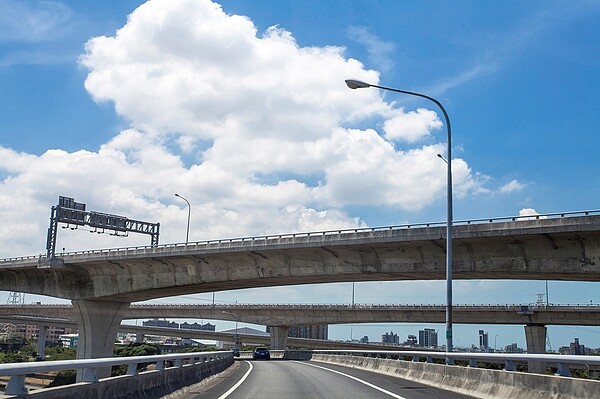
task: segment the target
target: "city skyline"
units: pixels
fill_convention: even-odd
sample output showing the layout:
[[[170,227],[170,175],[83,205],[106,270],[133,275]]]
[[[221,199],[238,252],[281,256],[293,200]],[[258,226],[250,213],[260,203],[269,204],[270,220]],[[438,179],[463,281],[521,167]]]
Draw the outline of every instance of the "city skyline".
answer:
[[[597,209],[600,192],[596,171],[600,169],[600,159],[596,157],[600,71],[600,4],[591,0],[572,3],[561,1],[515,3],[467,1],[463,3],[368,1],[269,1],[74,1],[52,2],[0,0],[0,104],[4,111],[0,123],[0,258],[44,253],[50,209],[63,194],[95,210],[161,223],[161,243],[184,242],[190,210],[190,241],[244,236],[437,221],[446,219],[445,164],[435,154],[445,154],[445,132],[439,110],[431,103],[373,89],[349,90],[343,82],[351,77],[382,85],[423,92],[439,99],[448,110],[453,127],[454,212],[455,220]],[[445,284],[441,281],[325,284],[216,292],[217,302],[294,303],[445,303]],[[535,303],[540,293],[551,303],[599,303],[598,282],[454,281],[454,303]],[[147,237],[131,235],[127,239],[61,229],[56,247],[67,251],[148,244]],[[567,342],[576,335],[590,347],[600,347],[600,327],[548,327],[551,341]],[[332,326],[330,338],[371,335],[378,326]],[[503,343],[524,343],[523,327],[493,326]],[[171,302],[211,302],[211,293],[162,299]],[[469,326],[455,326],[455,345],[467,339]],[[57,302],[52,298],[27,296],[29,301]],[[190,200],[191,209],[173,194],[177,193]],[[416,328],[391,325],[384,330]]]

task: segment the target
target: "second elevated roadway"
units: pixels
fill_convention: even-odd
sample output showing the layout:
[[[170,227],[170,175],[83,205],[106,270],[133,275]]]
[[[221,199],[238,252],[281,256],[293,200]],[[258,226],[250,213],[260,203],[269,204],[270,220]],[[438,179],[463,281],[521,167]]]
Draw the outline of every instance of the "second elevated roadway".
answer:
[[[290,326],[326,324],[365,323],[443,323],[445,319],[445,305],[331,305],[327,304],[299,305],[288,304],[268,305],[247,304],[227,305],[146,304],[132,304],[124,315],[124,319],[164,318],[227,320],[270,326]],[[525,305],[454,305],[454,322],[464,324],[574,325],[581,326],[600,326],[600,305],[559,305],[531,304]],[[74,319],[72,305],[33,304],[31,305],[0,305],[0,315],[5,317],[15,315]]]

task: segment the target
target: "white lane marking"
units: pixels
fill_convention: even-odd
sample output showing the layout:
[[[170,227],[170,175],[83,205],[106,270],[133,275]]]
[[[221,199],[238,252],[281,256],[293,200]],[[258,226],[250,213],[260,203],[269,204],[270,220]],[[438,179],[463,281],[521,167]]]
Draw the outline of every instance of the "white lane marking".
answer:
[[[244,361],[244,362],[249,364],[249,368],[248,370],[242,378],[233,386],[226,392],[217,399],[224,399],[226,398],[236,390],[245,380],[249,375],[251,372],[253,368],[252,363],[248,362],[249,361]]]
[[[346,377],[368,386],[377,390],[394,398],[399,399],[407,399],[404,397],[396,394],[370,383],[353,376],[344,373],[339,371],[316,365],[304,362],[295,361],[295,362],[304,364],[309,366],[318,368],[332,372]]]

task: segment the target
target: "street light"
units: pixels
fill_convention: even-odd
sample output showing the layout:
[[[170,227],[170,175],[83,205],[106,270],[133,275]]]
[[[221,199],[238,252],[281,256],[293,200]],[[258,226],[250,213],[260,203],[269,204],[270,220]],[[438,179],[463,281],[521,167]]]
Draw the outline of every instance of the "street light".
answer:
[[[234,342],[235,348],[238,348],[238,342],[239,338],[238,333],[238,325],[239,317],[237,314],[230,312],[226,311],[222,311],[223,314],[228,314],[234,316],[236,319],[235,329],[235,333]]]
[[[445,109],[437,99],[421,93],[397,89],[375,85],[356,80],[346,79],[346,84],[350,89],[367,88],[371,87],[389,91],[411,95],[427,99],[435,103],[441,110],[445,119],[447,131],[447,159],[444,159],[441,155],[437,155],[446,161],[447,165],[447,215],[446,238],[446,290],[447,294],[446,313],[446,351],[450,353],[453,349],[452,324],[452,224],[453,220],[452,193],[451,150],[451,127],[449,117]],[[451,359],[447,358],[447,364],[452,364]]]
[[[189,237],[190,220],[191,212],[191,205],[189,201],[187,199],[180,195],[176,193],[175,192],[175,196],[182,199],[187,203],[188,207],[187,230],[186,228],[186,244],[188,243]]]

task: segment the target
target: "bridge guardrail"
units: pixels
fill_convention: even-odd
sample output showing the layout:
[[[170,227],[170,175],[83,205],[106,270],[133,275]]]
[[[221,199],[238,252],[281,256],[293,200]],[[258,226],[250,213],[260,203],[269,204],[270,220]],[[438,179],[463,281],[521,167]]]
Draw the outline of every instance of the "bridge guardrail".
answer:
[[[233,357],[232,351],[215,351],[213,352],[197,352],[161,355],[73,360],[0,364],[0,376],[10,376],[9,382],[4,393],[8,395],[22,395],[28,393],[25,384],[25,377],[30,374],[71,369],[83,370],[81,382],[97,383],[96,369],[127,364],[128,368],[126,375],[131,376],[138,374],[137,367],[140,363],[154,363],[157,370],[162,371],[172,368],[178,368],[188,364],[194,364],[210,362]],[[478,362],[503,363],[505,371],[515,371],[517,364],[537,361],[556,366],[558,376],[571,376],[570,368],[594,369],[600,369],[600,356],[588,356],[541,354],[474,353],[468,352],[447,352],[399,350],[306,350],[301,353],[314,354],[352,356],[388,358],[393,357],[403,360],[409,356],[413,362],[425,361],[432,364],[433,359],[447,360],[465,360],[469,362],[469,367],[478,368]],[[272,350],[273,357],[284,357],[284,354],[292,353],[296,351]],[[173,362],[173,367],[167,367],[166,362]]]
[[[4,393],[8,395],[22,395],[28,393],[25,384],[25,377],[30,374],[73,369],[82,370],[82,382],[98,382],[95,369],[123,365],[128,365],[127,376],[138,375],[137,364],[155,363],[156,370],[162,371],[168,368],[165,363],[174,362],[174,368],[182,367],[186,364],[193,364],[210,362],[233,357],[232,353],[228,351],[216,351],[214,352],[196,352],[162,355],[85,359],[54,361],[0,364],[0,376],[10,376],[8,384]]]
[[[306,232],[290,233],[222,239],[205,240],[185,243],[172,243],[153,246],[148,245],[76,251],[62,253],[61,256],[109,253],[134,250],[146,250],[160,248],[171,248],[203,245],[208,246],[216,244],[228,244],[261,241],[265,241],[271,239],[280,239],[302,237],[324,236],[338,234],[349,234],[353,233],[397,230],[438,226],[447,226],[445,221],[437,222],[411,223],[388,226],[366,227],[331,230],[312,232]],[[583,211],[574,211],[542,214],[502,217],[482,218],[466,220],[454,220],[452,226],[488,223],[503,222],[509,222],[533,220],[559,218],[578,216],[600,215],[600,210],[585,210]],[[43,254],[35,255],[0,259],[0,264],[17,261],[38,260],[44,259]]]

